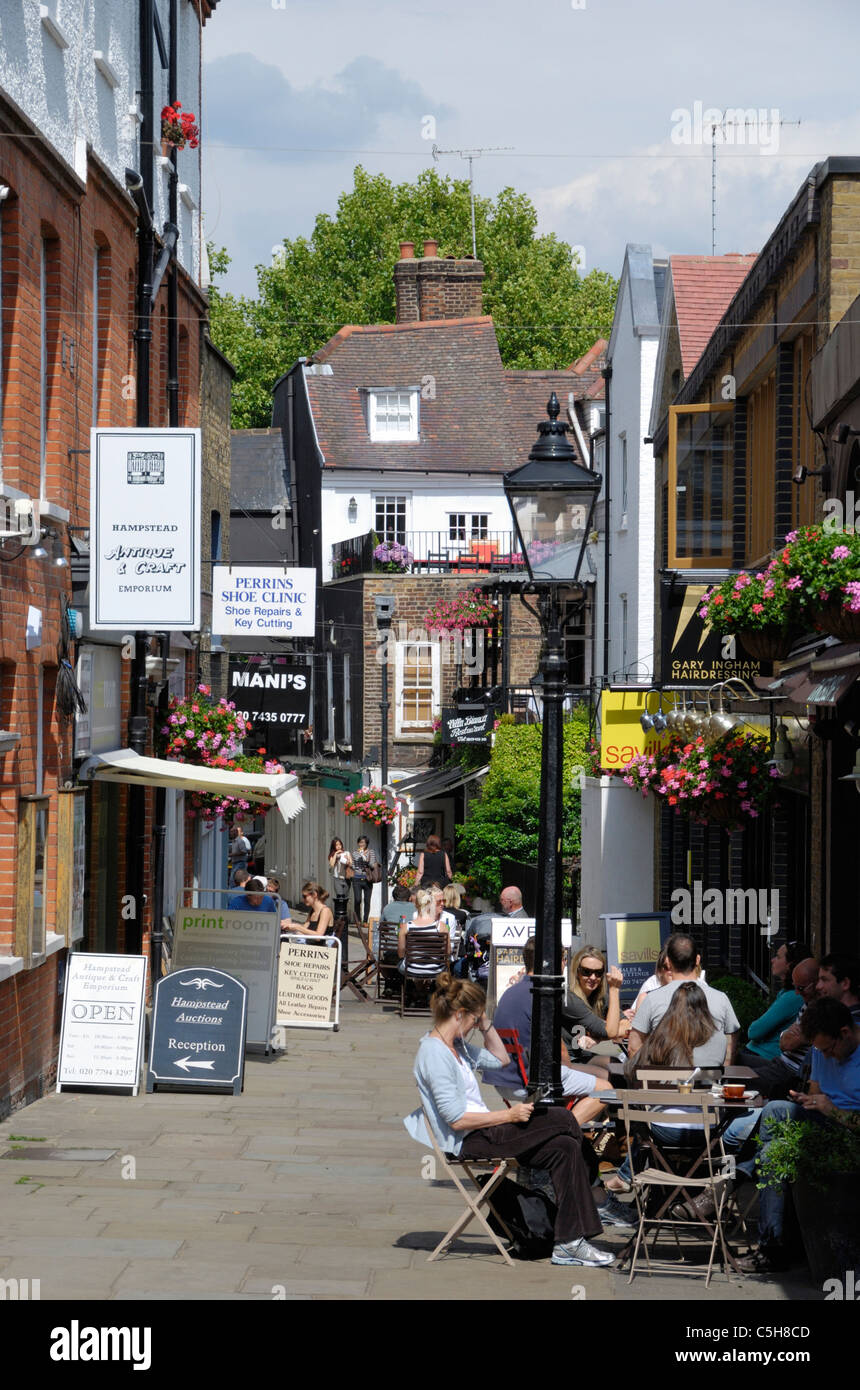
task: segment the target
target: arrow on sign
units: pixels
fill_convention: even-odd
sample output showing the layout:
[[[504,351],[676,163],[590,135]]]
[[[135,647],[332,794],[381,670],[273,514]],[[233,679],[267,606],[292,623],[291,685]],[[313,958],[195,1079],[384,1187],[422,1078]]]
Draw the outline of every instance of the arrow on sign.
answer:
[[[191,1067],[205,1069],[212,1069],[214,1066],[214,1059],[203,1061],[196,1061],[192,1060],[188,1057],[183,1058],[175,1061],[174,1065],[186,1071]]]

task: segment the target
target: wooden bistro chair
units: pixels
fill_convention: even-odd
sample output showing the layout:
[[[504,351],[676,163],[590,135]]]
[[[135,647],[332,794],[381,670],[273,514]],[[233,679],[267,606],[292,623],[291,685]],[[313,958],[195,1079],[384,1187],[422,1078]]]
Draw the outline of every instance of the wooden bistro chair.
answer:
[[[377,1001],[396,998],[401,985],[398,952],[399,924],[380,920],[376,978],[377,990],[376,996]]]
[[[405,969],[401,977],[401,1001],[400,1016],[404,1017],[406,1013],[429,1015],[431,1012],[427,995],[437,975],[449,966],[449,941],[447,932],[406,932]],[[407,1008],[406,995],[410,985],[416,989],[424,988],[424,1001]]]
[[[506,1224],[492,1204],[491,1195],[512,1168],[516,1169],[516,1160],[511,1158],[470,1159],[443,1152],[435,1137],[425,1108],[425,1123],[438,1166],[437,1177],[450,1180],[458,1190],[465,1204],[464,1210],[428,1258],[429,1263],[445,1254],[452,1243],[473,1220],[477,1220],[498,1250],[506,1264],[513,1267],[514,1263],[497,1234],[493,1231],[481,1209],[486,1206],[494,1215],[513,1245],[513,1236]],[[477,1175],[488,1171],[492,1175],[482,1187],[478,1182]],[[460,1176],[463,1171],[475,1192],[472,1192]]]
[[[632,1177],[639,1222],[632,1253],[629,1283],[633,1280],[640,1248],[644,1251],[648,1272],[701,1274],[703,1268],[650,1258],[663,1226],[674,1234],[679,1257],[682,1252],[678,1233],[690,1231],[710,1238],[710,1253],[705,1276],[709,1284],[719,1241],[722,1265],[727,1277],[731,1258],[726,1245],[722,1222],[728,1182],[721,1136],[720,1113],[709,1092],[693,1092],[688,1094],[662,1088],[619,1092],[620,1108],[629,1150],[632,1126],[648,1128],[654,1163]],[[702,1148],[697,1157],[686,1154],[680,1159],[687,1171],[675,1173],[662,1152],[660,1143],[650,1132],[654,1125],[672,1127],[701,1126]],[[711,1218],[677,1218],[668,1214],[673,1202],[682,1199],[690,1200],[705,1190],[712,1191],[715,1209]],[[653,1188],[659,1191],[658,1206],[652,1215],[649,1211]],[[649,1226],[655,1228],[651,1254],[648,1249],[646,1231]],[[664,1107],[684,1107],[686,1113],[668,1113]]]

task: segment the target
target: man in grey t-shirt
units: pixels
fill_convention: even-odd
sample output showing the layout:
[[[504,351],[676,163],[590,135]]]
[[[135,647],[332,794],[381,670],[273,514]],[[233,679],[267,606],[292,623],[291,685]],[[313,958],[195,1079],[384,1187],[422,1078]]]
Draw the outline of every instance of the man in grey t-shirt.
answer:
[[[675,990],[686,980],[697,983],[706,997],[709,1011],[718,1031],[726,1035],[725,1065],[729,1065],[733,1059],[736,1039],[740,1026],[728,996],[697,979],[696,973],[701,961],[691,937],[681,933],[673,933],[665,945],[672,978],[668,984],[647,994],[634,1015],[628,1042],[629,1056],[635,1055],[666,1012]]]

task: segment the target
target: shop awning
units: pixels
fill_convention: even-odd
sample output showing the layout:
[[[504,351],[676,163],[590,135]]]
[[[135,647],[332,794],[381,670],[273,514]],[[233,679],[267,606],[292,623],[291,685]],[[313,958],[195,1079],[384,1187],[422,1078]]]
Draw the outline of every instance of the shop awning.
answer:
[[[387,789],[391,791],[395,797],[407,797],[411,800],[423,800],[434,797],[447,795],[463,785],[485,775],[489,768],[488,764],[474,770],[466,771],[459,767],[443,770],[430,770],[390,785]]]
[[[160,787],[236,796],[249,792],[259,802],[277,806],[284,821],[288,823],[304,809],[298,778],[292,774],[258,774],[210,768],[188,763],[144,757],[127,748],[94,756],[82,764],[80,776],[99,781],[122,782],[134,785]]]

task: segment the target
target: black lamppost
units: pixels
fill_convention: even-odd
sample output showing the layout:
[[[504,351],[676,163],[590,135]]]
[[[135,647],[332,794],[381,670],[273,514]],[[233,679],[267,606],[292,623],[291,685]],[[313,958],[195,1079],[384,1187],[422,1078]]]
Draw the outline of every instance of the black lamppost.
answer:
[[[576,585],[589,534],[594,507],[601,487],[601,476],[577,464],[574,449],[565,437],[570,425],[558,419],[560,406],[554,391],[547,405],[548,419],[538,423],[539,436],[525,465],[504,476],[504,487],[530,579],[539,596],[542,643],[539,676],[543,696],[541,778],[535,956],[529,1086],[557,1102],[562,1100],[560,1067],[563,978],[561,967],[561,851],[563,772],[563,710],[566,682],[559,590]]]
[[[382,686],[380,706],[381,724],[381,742],[380,777],[382,788],[388,785],[389,694],[388,659],[391,643],[386,641],[382,659],[382,667],[381,672]],[[377,594],[374,598],[376,623],[378,634],[387,635],[390,631],[395,605],[394,596],[389,594]],[[384,822],[380,829],[380,857],[382,862],[381,901],[383,908],[388,904],[388,861],[389,855],[388,826]]]

